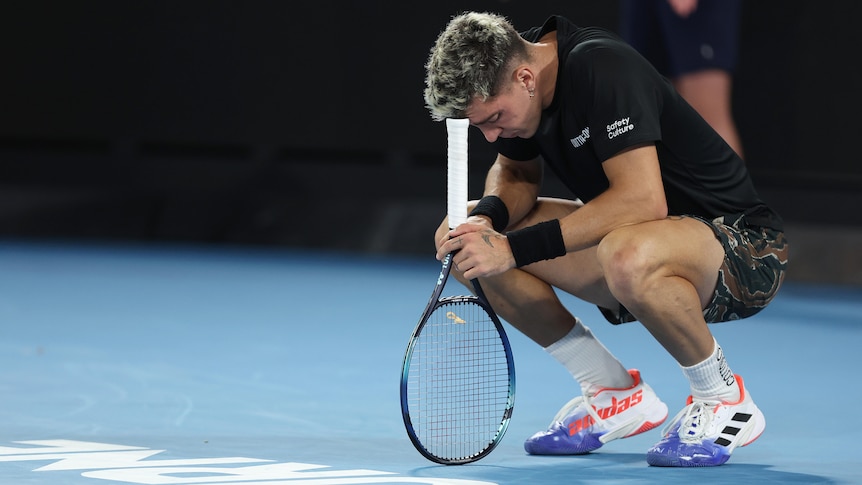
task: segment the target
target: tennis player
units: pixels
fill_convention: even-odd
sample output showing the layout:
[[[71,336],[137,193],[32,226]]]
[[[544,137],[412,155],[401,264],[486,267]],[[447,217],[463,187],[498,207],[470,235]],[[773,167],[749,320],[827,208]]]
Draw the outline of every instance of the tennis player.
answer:
[[[425,101],[434,119],[467,118],[499,152],[488,173],[483,198],[470,204],[467,222],[450,231],[445,220],[435,234],[438,260],[454,250],[455,276],[464,283],[478,277],[494,307],[503,318],[542,347],[570,371],[582,393],[564,406],[549,427],[526,440],[525,447],[530,454],[580,454],[594,451],[609,441],[645,432],[666,422],[668,409],[635,369],[627,369],[556,297],[555,287],[596,305],[612,324],[639,321],[680,365],[691,394],[681,411],[667,422],[659,442],[647,451],[647,463],[657,466],[713,466],[725,463],[735,448],[753,442],[765,429],[765,420],[740,376],[735,374],[707,324],[751,317],[774,298],[786,271],[788,248],[780,217],[761,200],[740,157],[639,53],[615,36],[600,29],[579,27],[559,16],[519,34],[508,20],[495,14],[470,12],[454,17],[437,39],[427,62]],[[570,200],[540,197],[543,169],[547,165],[573,193]]]

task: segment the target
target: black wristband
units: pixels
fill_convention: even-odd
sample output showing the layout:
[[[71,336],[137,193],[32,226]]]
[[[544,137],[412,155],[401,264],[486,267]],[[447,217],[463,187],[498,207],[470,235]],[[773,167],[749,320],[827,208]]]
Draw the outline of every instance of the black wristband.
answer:
[[[566,251],[559,220],[555,219],[507,233],[507,237],[517,268],[536,262],[555,258],[566,254]]]
[[[509,222],[509,212],[503,201],[498,197],[494,195],[488,195],[481,198],[474,209],[470,212],[469,216],[482,215],[489,217],[495,231],[500,232],[504,231]]]

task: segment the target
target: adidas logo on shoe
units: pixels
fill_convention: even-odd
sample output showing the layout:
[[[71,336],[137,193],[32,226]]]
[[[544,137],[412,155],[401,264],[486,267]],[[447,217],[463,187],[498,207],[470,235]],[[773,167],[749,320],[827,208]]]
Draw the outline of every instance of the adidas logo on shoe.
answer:
[[[610,406],[600,409],[596,409],[595,414],[603,420],[614,416],[627,410],[643,401],[643,388],[619,401],[615,396],[611,397],[612,401]],[[596,421],[591,412],[581,419],[571,422],[568,426],[570,437],[594,425]]]

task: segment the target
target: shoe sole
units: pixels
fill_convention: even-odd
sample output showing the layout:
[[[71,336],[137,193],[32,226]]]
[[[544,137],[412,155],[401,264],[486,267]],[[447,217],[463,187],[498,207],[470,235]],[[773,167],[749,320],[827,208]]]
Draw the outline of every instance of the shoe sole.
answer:
[[[615,429],[601,435],[591,434],[587,436],[577,445],[567,447],[563,446],[553,448],[542,446],[537,443],[525,442],[525,450],[528,454],[535,455],[580,455],[589,453],[600,448],[605,444],[616,439],[621,439],[631,437],[653,429],[659,427],[667,418],[667,411],[665,406],[664,416],[656,421],[643,421],[644,417],[633,419],[633,423],[620,425]],[[637,428],[631,431],[631,426],[637,423],[643,423]]]

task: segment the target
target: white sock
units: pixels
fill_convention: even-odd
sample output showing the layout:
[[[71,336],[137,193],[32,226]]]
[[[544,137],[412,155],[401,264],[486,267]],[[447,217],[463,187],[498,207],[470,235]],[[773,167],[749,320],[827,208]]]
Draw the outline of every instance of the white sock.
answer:
[[[576,324],[568,334],[544,349],[567,369],[583,389],[593,386],[624,389],[632,386],[632,379],[626,368],[616,359],[580,320],[576,319]]]
[[[728,364],[721,348],[716,341],[712,355],[702,362],[689,367],[681,366],[683,373],[690,383],[692,396],[695,400],[712,401],[721,401],[733,403],[738,402],[740,398],[740,392],[733,373]]]

